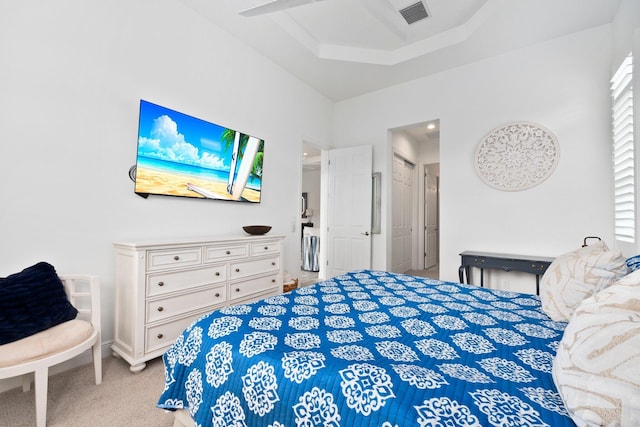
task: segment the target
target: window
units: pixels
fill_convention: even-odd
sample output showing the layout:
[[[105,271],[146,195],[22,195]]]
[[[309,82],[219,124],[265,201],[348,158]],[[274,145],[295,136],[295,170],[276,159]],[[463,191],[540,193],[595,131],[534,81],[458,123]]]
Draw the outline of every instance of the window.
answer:
[[[625,58],[611,80],[611,91],[613,103],[612,110],[613,118],[612,123],[614,186],[614,203],[615,211],[614,224],[616,241],[635,243],[635,164],[634,153],[632,69],[633,65],[632,54]]]

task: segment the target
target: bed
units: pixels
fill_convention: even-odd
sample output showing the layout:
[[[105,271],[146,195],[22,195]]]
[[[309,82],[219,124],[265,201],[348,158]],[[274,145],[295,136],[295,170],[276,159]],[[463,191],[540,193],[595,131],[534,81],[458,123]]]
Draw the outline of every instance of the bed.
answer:
[[[159,399],[158,407],[169,410],[186,410],[197,426],[377,426],[392,427],[415,426],[574,426],[552,379],[552,362],[567,322],[552,320],[544,313],[538,296],[498,290],[380,271],[361,270],[250,304],[228,307],[206,315],[187,328],[165,355],[165,388]]]

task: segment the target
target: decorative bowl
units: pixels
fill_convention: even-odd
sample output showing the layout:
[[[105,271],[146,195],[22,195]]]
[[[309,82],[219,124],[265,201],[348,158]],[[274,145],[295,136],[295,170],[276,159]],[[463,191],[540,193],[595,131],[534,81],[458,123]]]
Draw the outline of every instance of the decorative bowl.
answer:
[[[272,226],[264,225],[251,225],[247,226],[242,226],[243,230],[249,234],[254,235],[263,235],[267,233],[271,230]]]

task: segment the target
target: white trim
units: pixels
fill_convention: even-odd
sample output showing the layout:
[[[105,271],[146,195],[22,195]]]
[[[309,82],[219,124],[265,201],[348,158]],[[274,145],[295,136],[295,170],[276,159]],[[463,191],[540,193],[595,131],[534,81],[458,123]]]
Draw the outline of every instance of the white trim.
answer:
[[[616,242],[623,242],[627,244],[634,244],[637,240],[636,235],[637,231],[636,222],[636,194],[634,124],[633,95],[633,57],[630,53],[624,60],[611,79],[612,113],[612,158],[614,178],[614,234]]]

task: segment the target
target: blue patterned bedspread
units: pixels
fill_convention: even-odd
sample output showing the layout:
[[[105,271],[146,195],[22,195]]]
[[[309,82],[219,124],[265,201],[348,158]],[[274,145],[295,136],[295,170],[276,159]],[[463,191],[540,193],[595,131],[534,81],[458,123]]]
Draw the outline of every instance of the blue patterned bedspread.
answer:
[[[566,323],[552,321],[543,313],[537,296],[489,289],[379,271],[361,270],[251,304],[228,307],[205,316],[186,329],[164,356],[166,383],[157,407],[168,409],[187,408],[198,426],[304,427],[311,426],[381,426],[385,427],[426,426],[574,426],[551,379],[552,360]]]

